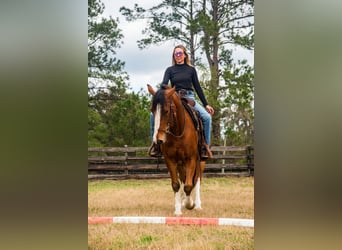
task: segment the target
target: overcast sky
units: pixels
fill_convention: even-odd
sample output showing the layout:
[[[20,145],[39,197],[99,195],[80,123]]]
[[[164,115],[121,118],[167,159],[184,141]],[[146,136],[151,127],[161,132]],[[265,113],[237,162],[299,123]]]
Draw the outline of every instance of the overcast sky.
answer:
[[[174,46],[178,44],[174,42],[167,42],[160,46],[152,45],[146,49],[140,50],[137,45],[137,41],[143,38],[144,36],[141,31],[146,27],[145,21],[126,22],[124,16],[120,14],[119,10],[122,5],[128,8],[133,8],[134,4],[136,3],[146,9],[156,5],[162,1],[160,0],[101,0],[105,5],[104,16],[112,16],[114,19],[119,18],[119,27],[124,35],[123,44],[121,48],[117,50],[117,58],[125,62],[125,67],[124,69],[128,74],[130,78],[130,85],[135,92],[139,91],[142,87],[145,91],[147,82],[154,87],[162,81],[163,75],[166,68],[171,65],[171,54]],[[253,65],[254,57],[253,52],[239,49],[232,53],[236,59],[247,59],[250,64]]]

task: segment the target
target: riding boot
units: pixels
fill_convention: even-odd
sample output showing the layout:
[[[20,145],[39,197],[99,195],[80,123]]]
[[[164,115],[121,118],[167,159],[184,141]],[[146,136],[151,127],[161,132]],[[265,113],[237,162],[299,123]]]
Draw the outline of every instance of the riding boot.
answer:
[[[148,152],[148,154],[152,157],[160,157],[162,156],[160,148],[160,145],[153,143],[152,144],[149,149]]]
[[[201,160],[207,160],[209,157],[208,153],[206,149],[207,148],[202,147],[201,152]]]
[[[201,156],[200,154],[201,160],[205,160],[210,159],[212,158],[212,154],[210,149],[209,148],[207,144],[203,144],[201,148]]]

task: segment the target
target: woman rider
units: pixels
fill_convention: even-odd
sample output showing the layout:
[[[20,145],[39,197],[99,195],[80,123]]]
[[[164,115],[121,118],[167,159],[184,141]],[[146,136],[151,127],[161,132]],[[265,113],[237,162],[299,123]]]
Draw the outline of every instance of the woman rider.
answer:
[[[172,87],[176,87],[176,92],[185,92],[185,96],[195,101],[194,90],[195,90],[197,94],[203,105],[202,107],[197,101],[193,109],[199,112],[203,124],[204,130],[205,140],[208,146],[210,145],[211,133],[211,125],[212,121],[211,117],[214,113],[214,109],[209,105],[205,97],[199,82],[196,70],[190,63],[190,59],[185,47],[182,45],[178,45],[173,49],[172,58],[172,66],[167,68],[164,74],[163,80],[161,84],[167,85],[170,81]],[[153,157],[161,156],[161,154],[159,146],[153,143],[149,150],[149,155]],[[207,159],[209,154],[207,151],[202,149],[201,154],[201,159]],[[151,112],[151,133],[153,137],[154,126],[154,122],[153,115]]]

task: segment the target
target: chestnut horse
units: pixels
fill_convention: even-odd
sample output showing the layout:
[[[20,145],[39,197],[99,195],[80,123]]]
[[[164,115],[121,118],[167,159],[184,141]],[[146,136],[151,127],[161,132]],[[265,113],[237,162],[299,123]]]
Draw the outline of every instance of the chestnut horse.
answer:
[[[182,215],[181,208],[183,204],[188,209],[201,209],[200,190],[200,181],[205,165],[205,161],[200,161],[200,156],[198,146],[198,133],[190,116],[183,106],[182,101],[174,89],[164,84],[157,92],[149,85],[147,85],[149,92],[153,95],[152,104],[152,112],[154,116],[155,127],[154,127],[153,142],[160,145],[161,151],[170,174],[172,188],[175,193],[175,215]],[[195,186],[195,203],[191,197],[191,192]],[[184,198],[184,191],[186,195]]]

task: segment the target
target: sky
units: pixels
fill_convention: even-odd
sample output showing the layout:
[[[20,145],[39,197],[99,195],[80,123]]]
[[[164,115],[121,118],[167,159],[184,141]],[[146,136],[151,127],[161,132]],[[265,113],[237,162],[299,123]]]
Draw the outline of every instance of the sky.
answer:
[[[104,16],[112,16],[114,19],[119,18],[119,28],[121,29],[124,36],[123,40],[124,44],[117,51],[117,58],[125,62],[124,70],[127,72],[130,78],[130,85],[133,91],[137,93],[140,89],[147,90],[146,85],[151,84],[154,88],[161,82],[166,68],[171,65],[171,54],[175,45],[180,44],[176,42],[166,42],[161,45],[152,45],[148,48],[142,50],[138,48],[137,41],[143,38],[142,30],[146,27],[146,22],[141,20],[133,22],[127,22],[124,17],[119,11],[120,7],[124,6],[132,9],[135,3],[136,3],[146,9],[156,5],[162,1],[160,0],[101,0],[105,5]],[[247,59],[250,64],[253,65],[254,59],[254,53],[250,51],[238,49],[233,52],[233,56],[237,62],[238,59]]]

